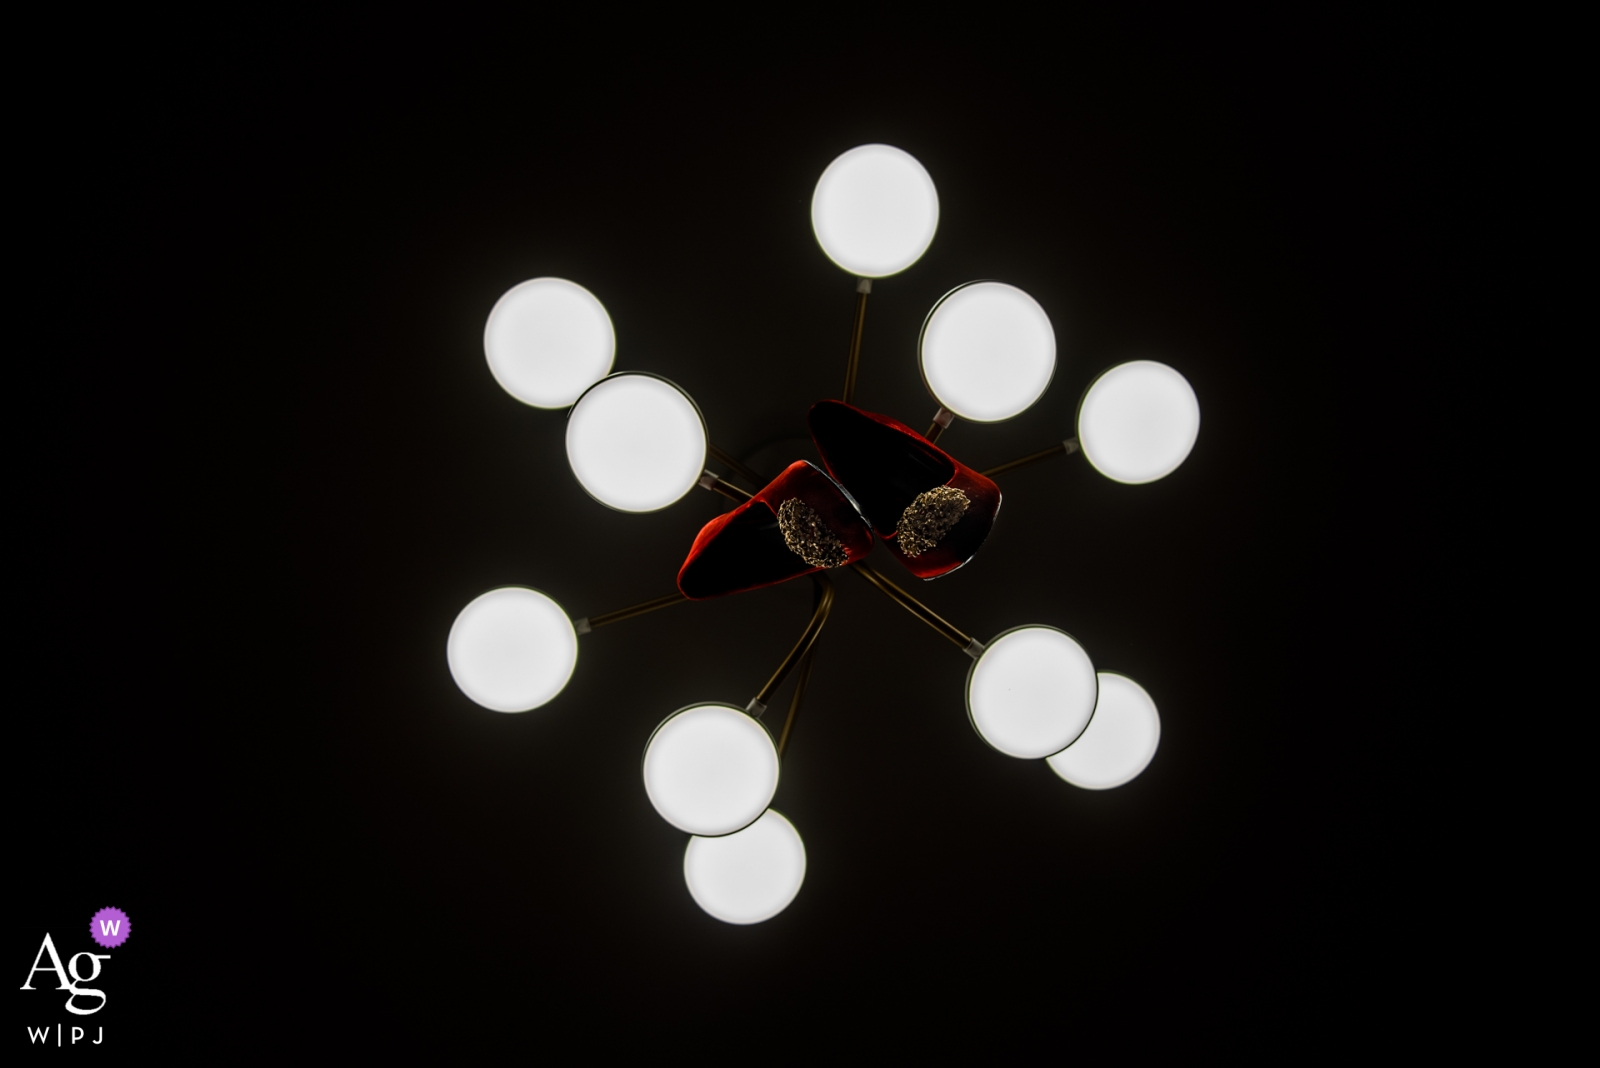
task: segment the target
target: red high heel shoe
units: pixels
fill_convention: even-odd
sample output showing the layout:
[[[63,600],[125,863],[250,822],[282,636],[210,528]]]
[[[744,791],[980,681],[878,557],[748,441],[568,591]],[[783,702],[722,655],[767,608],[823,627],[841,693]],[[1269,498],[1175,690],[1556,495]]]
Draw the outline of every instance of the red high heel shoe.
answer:
[[[796,461],[749,501],[709,522],[699,533],[678,575],[678,588],[689,599],[704,599],[766,586],[859,560],[870,552],[874,538],[855,501],[837,482],[808,461]]]
[[[940,577],[962,566],[974,556],[991,530],[1002,499],[998,486],[991,480],[955,460],[911,428],[887,416],[866,412],[838,401],[821,401],[811,407],[809,419],[812,435],[830,474],[854,496],[863,514],[905,567],[924,580]]]

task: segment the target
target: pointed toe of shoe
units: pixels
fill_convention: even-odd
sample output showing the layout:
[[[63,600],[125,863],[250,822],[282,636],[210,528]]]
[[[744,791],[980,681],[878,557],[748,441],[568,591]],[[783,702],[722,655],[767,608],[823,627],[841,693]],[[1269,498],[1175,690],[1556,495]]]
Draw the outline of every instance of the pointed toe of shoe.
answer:
[[[678,588],[688,599],[707,599],[784,582],[822,569],[859,560],[871,550],[873,535],[851,497],[829,476],[808,462],[798,460],[747,502],[704,525],[678,573]]]
[[[1001,491],[993,481],[956,460],[911,428],[890,417],[864,411],[830,399],[813,405],[808,417],[813,437],[830,473],[859,502],[862,512],[902,565],[919,578],[930,579],[952,572],[971,560],[987,538],[999,509]],[[966,511],[932,548],[911,557],[898,544],[898,527],[908,507],[929,491],[944,486],[959,490],[968,500]]]

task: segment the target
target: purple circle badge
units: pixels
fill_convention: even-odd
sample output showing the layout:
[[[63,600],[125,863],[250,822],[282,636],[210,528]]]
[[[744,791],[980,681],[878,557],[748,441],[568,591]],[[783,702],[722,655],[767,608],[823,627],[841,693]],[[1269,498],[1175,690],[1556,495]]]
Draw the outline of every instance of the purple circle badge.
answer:
[[[106,948],[116,948],[128,939],[130,931],[130,922],[126,913],[116,907],[107,907],[96,912],[91,919],[90,924],[92,939],[100,946]]]

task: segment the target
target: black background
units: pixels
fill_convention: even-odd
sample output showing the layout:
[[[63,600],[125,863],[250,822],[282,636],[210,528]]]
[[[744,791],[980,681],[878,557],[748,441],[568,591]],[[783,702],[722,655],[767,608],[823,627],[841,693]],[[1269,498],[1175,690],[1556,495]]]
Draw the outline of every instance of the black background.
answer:
[[[34,354],[15,366],[20,558],[16,774],[22,881],[40,919],[19,924],[12,956],[31,961],[43,929],[115,903],[137,926],[107,974],[141,951],[133,1041],[292,1043],[303,1030],[356,1047],[460,1041],[534,1051],[560,1033],[601,1044],[750,1027],[785,1048],[830,1036],[1138,1043],[1254,1035],[1270,1024],[1323,1026],[1363,943],[1356,912],[1376,862],[1359,795],[1372,766],[1328,739],[1354,685],[1323,639],[1345,631],[1365,563],[1344,502],[1404,496],[1335,452],[1384,416],[1347,402],[1357,380],[1399,368],[1413,339],[1399,310],[1412,259],[1420,96],[1395,54],[1349,23],[1155,14],[967,27],[967,16],[862,22],[843,10],[792,12],[774,26],[665,23],[619,40],[604,26],[542,22],[215,26],[202,48],[157,33],[104,55],[26,111],[38,207],[24,220],[33,269],[16,290]],[[1055,323],[1061,360],[1046,397],[1009,424],[956,424],[940,444],[980,470],[1067,436],[1082,387],[1107,364],[1147,356],[1178,366],[1199,393],[1204,425],[1190,461],[1163,483],[1124,488],[1060,458],[1002,477],[1006,506],[984,553],[960,573],[915,591],[962,628],[985,637],[1022,622],[1054,623],[1151,690],[1164,716],[1160,753],[1133,784],[1094,794],[988,750],[968,726],[960,695],[967,659],[855,578],[844,574],[776,802],[805,836],[809,874],[793,906],[762,926],[727,927],[694,906],[680,877],[684,838],[654,815],[637,779],[641,745],[660,718],[693,699],[745,702],[793,640],[809,607],[806,583],[676,608],[585,636],[572,685],[547,708],[510,717],[476,708],[452,686],[442,648],[456,610],[488,587],[524,582],[586,616],[666,593],[693,534],[724,502],[703,492],[647,517],[610,513],[579,491],[563,460],[564,415],[520,406],[488,376],[480,340],[487,310],[516,281],[547,274],[578,280],[605,301],[619,336],[617,368],[659,372],[695,396],[718,444],[740,455],[803,432],[805,408],[840,388],[855,285],[816,248],[807,213],[814,180],[838,152],[877,140],[910,150],[938,184],[942,223],[924,260],[874,288],[857,403],[921,426],[935,410],[915,371],[915,335],[930,304],[961,281],[999,277],[1034,294]]]

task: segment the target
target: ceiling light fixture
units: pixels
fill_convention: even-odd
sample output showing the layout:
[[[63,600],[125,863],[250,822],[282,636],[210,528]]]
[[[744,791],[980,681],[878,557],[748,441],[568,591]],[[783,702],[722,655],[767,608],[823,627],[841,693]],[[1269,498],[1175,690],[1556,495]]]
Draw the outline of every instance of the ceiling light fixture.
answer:
[[[1160,740],[1160,718],[1153,697],[1126,675],[1098,670],[1082,644],[1062,630],[1037,623],[1012,627],[985,643],[965,633],[862,559],[877,537],[919,579],[949,574],[978,552],[1001,501],[991,477],[1079,450],[1096,471],[1119,483],[1144,484],[1170,475],[1190,455],[1199,431],[1198,398],[1179,371],[1150,359],[1121,363],[1095,377],[1080,401],[1074,437],[979,474],[960,464],[935,444],[956,417],[983,424],[1011,419],[1040,400],[1058,362],[1054,329],[1040,304],[1019,288],[994,280],[954,287],[928,312],[918,344],[919,369],[938,410],[925,433],[852,406],[871,282],[906,270],[928,250],[939,223],[939,200],[932,178],[913,156],[889,145],[864,145],[835,158],[818,181],[811,207],[815,237],[829,259],[858,278],[855,320],[840,400],[814,404],[810,426],[827,470],[799,461],[769,482],[711,443],[702,414],[687,393],[662,377],[638,372],[612,373],[616,338],[606,309],[590,291],[565,279],[537,278],[509,289],[489,313],[483,344],[493,378],[511,395],[534,408],[569,409],[565,449],[582,489],[604,506],[631,514],[661,510],[699,486],[739,503],[701,530],[678,577],[679,592],[606,614],[573,620],[549,595],[521,586],[489,590],[462,608],[448,634],[447,660],[453,679],[471,701],[497,712],[523,712],[552,702],[570,680],[584,633],[672,605],[809,576],[814,586],[812,618],[768,681],[745,706],[709,700],[672,712],[645,741],[641,772],[645,792],[662,819],[689,834],[683,874],[692,899],[709,914],[731,924],[759,923],[783,911],[799,892],[806,870],[805,846],[793,824],[770,806],[834,593],[827,572],[846,566],[972,658],[965,693],[969,721],[985,744],[1013,758],[1045,761],[1063,781],[1085,789],[1104,790],[1129,782],[1150,764]],[[777,739],[762,720],[777,689],[798,668],[797,680]],[[756,491],[744,490],[706,467],[708,458]]]

